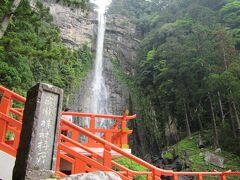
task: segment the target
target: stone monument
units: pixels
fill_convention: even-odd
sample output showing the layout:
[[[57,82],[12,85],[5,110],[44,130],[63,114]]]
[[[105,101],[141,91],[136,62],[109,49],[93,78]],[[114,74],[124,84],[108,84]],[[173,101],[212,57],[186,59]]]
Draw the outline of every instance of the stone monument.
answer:
[[[63,94],[63,90],[59,88],[46,84],[39,83],[33,87],[28,91],[23,116],[23,122],[21,135],[20,140],[19,148],[18,148],[15,166],[13,172],[13,180],[34,179],[42,179],[47,178],[52,175],[56,165],[56,160],[58,141],[59,130],[60,120],[60,115],[62,107]]]

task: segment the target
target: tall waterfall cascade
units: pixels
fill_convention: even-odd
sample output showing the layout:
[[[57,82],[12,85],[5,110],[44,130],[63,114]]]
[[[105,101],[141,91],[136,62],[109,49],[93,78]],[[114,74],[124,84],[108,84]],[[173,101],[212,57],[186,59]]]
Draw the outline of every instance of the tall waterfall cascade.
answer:
[[[97,114],[109,114],[108,105],[109,94],[105,81],[103,74],[103,63],[104,57],[103,59],[104,39],[106,22],[106,18],[105,14],[108,6],[110,5],[111,1],[109,0],[91,0],[91,2],[95,4],[97,6],[96,10],[98,13],[98,24],[97,43],[96,56],[94,70],[94,75],[93,80],[91,83],[92,91],[91,96],[91,100],[89,106],[89,112]],[[112,124],[110,120],[97,120],[97,127],[108,127]]]

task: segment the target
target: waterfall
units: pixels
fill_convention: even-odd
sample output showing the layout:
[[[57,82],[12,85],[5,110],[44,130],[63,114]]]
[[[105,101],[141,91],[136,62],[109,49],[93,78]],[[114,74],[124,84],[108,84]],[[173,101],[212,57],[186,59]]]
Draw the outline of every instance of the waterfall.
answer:
[[[99,114],[109,114],[108,107],[108,101],[109,95],[108,91],[103,74],[103,57],[104,37],[105,32],[106,20],[105,13],[107,8],[111,1],[109,0],[91,0],[91,2],[98,6],[97,7],[96,11],[98,12],[98,25],[97,44],[96,55],[93,80],[91,85],[92,89],[91,102],[89,107],[89,111],[92,113]],[[107,120],[97,120],[97,122],[96,126],[99,127],[107,128],[111,125],[111,121]]]

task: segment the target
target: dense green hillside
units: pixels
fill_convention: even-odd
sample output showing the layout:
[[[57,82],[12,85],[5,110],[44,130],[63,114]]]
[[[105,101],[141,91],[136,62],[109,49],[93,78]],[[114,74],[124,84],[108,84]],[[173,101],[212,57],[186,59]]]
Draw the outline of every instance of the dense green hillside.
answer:
[[[133,144],[136,148],[134,152],[143,155],[149,152],[155,153],[160,151],[163,145],[167,145],[175,143],[180,139],[187,136],[191,137],[192,133],[206,129],[212,129],[213,133],[212,140],[212,144],[216,147],[220,147],[226,150],[239,154],[240,122],[239,118],[240,100],[240,26],[239,22],[240,4],[240,0],[154,0],[150,1],[138,0],[134,1],[130,0],[121,0],[113,3],[111,12],[119,12],[127,16],[137,24],[138,33],[141,37],[140,47],[138,53],[136,68],[136,74],[134,77],[121,75],[121,79],[128,84],[132,92],[133,110],[140,115],[138,120],[133,123],[134,132],[133,139]]]
[[[240,161],[240,157],[234,154],[230,153],[226,151],[218,152],[216,154],[214,147],[209,144],[207,145],[203,148],[202,149],[198,148],[198,134],[194,134],[192,139],[186,138],[177,143],[174,147],[176,149],[176,153],[181,157],[185,157],[183,156],[186,155],[186,151],[189,155],[188,159],[191,164],[191,170],[194,171],[204,171],[202,172],[209,171],[215,171],[213,170],[222,171],[226,171],[230,169],[233,171],[240,171],[240,165],[239,167]],[[206,162],[204,159],[204,155],[206,152],[210,152],[214,154],[224,158],[224,168],[222,168],[218,167]],[[205,140],[207,140],[210,136],[209,132],[205,131]]]
[[[220,172],[229,170],[236,171],[240,171],[240,157],[234,154],[224,151],[219,152],[215,152],[214,147],[207,141],[211,141],[211,131],[204,131],[204,135],[202,137],[204,140],[205,145],[204,148],[198,148],[198,141],[199,137],[198,133],[194,133],[192,139],[185,138],[180,141],[176,144],[165,149],[163,157],[165,161],[173,159],[173,151],[177,158],[176,160],[180,165],[181,171],[206,172],[220,171]],[[114,161],[120,164],[133,170],[138,171],[147,171],[145,168],[133,162],[126,158],[119,158]],[[219,167],[210,163],[205,161],[205,153],[210,153],[214,154],[217,158],[223,158],[223,163],[224,167]],[[208,180],[212,180],[219,179],[216,177],[204,177],[204,179]],[[240,179],[237,177],[229,177],[228,179],[236,180]],[[171,163],[164,167],[169,166],[173,165],[175,167],[177,163]],[[146,177],[137,177],[133,179],[146,179]],[[155,162],[154,165],[159,166],[159,162]]]
[[[38,82],[47,82],[62,88],[65,90],[66,94],[75,86],[86,73],[91,66],[92,58],[91,50],[86,46],[78,50],[73,50],[64,46],[60,37],[60,32],[58,28],[52,24],[52,19],[48,9],[44,8],[41,3],[37,3],[35,9],[31,8],[27,0],[22,0],[10,20],[7,30],[2,38],[0,38],[0,84],[5,86],[19,93],[23,94],[33,85]],[[6,1],[1,2],[0,13],[0,19],[4,19],[11,11],[11,1]],[[83,8],[87,5],[82,4]]]

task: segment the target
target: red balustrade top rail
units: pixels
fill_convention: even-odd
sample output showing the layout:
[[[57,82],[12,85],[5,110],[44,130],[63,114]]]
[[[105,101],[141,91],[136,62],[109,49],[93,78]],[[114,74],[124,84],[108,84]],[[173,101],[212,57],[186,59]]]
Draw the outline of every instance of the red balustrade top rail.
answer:
[[[97,114],[83,113],[75,112],[62,112],[62,115],[68,115],[80,117],[91,117],[89,118],[93,117],[98,118],[113,119],[121,119],[125,118],[125,120],[131,120],[136,118],[136,115],[128,116],[126,114],[122,116],[118,115],[113,115]]]
[[[15,100],[20,103],[24,104],[26,100],[27,99],[10,90],[0,85],[0,91],[3,95],[3,97],[6,97],[12,100]]]

